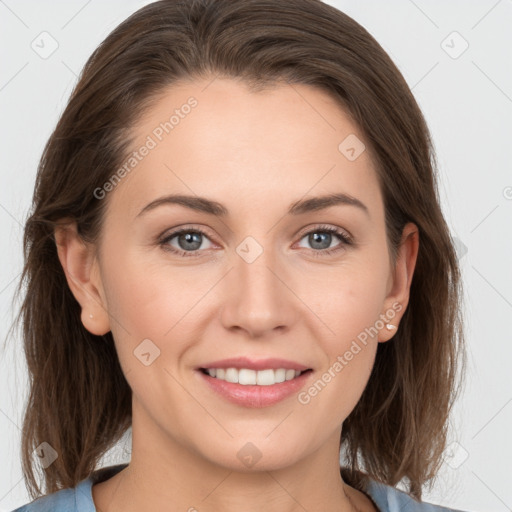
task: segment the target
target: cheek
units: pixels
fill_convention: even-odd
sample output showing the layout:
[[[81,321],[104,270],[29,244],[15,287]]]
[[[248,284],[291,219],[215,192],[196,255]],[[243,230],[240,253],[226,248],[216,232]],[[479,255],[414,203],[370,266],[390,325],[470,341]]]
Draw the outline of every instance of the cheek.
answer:
[[[111,320],[110,325],[120,364],[134,394],[144,403],[150,403],[157,397],[170,397],[175,385],[174,380],[163,370],[168,369],[174,375],[174,367],[179,365],[190,342],[190,330],[198,321],[199,307],[198,301],[208,290],[211,286],[208,281],[201,286],[201,280],[192,280],[190,274],[168,265],[152,264],[149,258],[144,259],[138,255],[125,254],[119,258],[113,258],[108,273],[108,295]],[[179,396],[179,388],[175,392]]]
[[[378,343],[378,331],[382,326],[378,321],[381,313],[385,290],[385,281],[378,265],[370,270],[365,267],[347,269],[343,272],[338,272],[339,278],[331,281],[329,290],[316,304],[324,306],[319,316],[329,329],[323,329],[325,336],[318,336],[318,322],[312,322],[310,328],[313,335],[316,331],[316,340],[325,356],[324,363],[318,370],[315,380],[299,394],[298,401],[309,414],[326,419],[324,423],[334,430],[347,417],[357,404],[368,382],[374,362]]]
[[[379,260],[370,256],[366,262],[360,257],[357,262],[351,260],[330,274],[323,282],[323,287],[310,287],[308,293],[311,301],[315,306],[319,317],[325,321],[332,335],[333,348],[340,349],[347,342],[374,325],[383,311],[383,304],[386,294],[386,286],[388,277],[386,263],[383,259]],[[315,284],[320,284],[317,280]]]
[[[139,362],[134,356],[145,346],[159,356],[151,366],[158,367],[172,361],[177,365],[183,353],[195,338],[194,334],[204,327],[207,308],[211,308],[209,293],[217,278],[207,266],[192,269],[165,263],[165,259],[127,251],[117,258],[111,258],[111,263],[108,267],[108,301],[111,318],[111,328],[120,361],[126,373],[132,368],[139,369]]]
[[[135,253],[131,255],[127,253],[121,258],[116,258],[110,268],[108,276],[110,295],[109,306],[126,324],[127,330],[139,333],[161,337],[166,333],[197,303],[199,298],[206,293],[211,285],[207,275],[202,275],[200,271],[192,271],[170,264],[166,264],[162,257],[157,263],[155,257]]]
[[[326,335],[317,338],[326,357],[319,376],[321,382],[310,392],[314,395],[320,389],[325,397],[318,402],[338,404],[331,410],[336,420],[341,416],[348,414],[358,401],[369,378],[374,361],[378,342],[378,332],[384,326],[379,316],[384,313],[383,304],[386,295],[387,271],[387,262],[385,258],[375,258],[369,250],[367,259],[361,254],[333,273],[328,281],[329,286],[324,288],[324,294],[312,293],[310,297],[316,296],[316,311],[328,329],[321,329]],[[310,326],[313,335],[314,322]],[[323,390],[323,384],[330,389]]]

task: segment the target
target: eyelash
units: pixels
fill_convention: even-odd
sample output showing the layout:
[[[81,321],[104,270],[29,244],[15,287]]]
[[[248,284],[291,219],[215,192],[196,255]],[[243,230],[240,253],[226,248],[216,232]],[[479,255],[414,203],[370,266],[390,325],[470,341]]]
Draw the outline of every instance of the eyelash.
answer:
[[[344,249],[344,245],[353,245],[353,239],[349,235],[337,228],[324,225],[320,225],[311,230],[306,232],[301,235],[299,240],[313,233],[328,233],[336,235],[341,243],[338,245],[329,249],[319,250],[310,249],[315,257],[325,257]],[[177,236],[184,233],[194,233],[199,234],[209,239],[209,235],[200,229],[188,227],[184,227],[169,234],[159,241],[159,244],[163,249],[179,256],[188,257],[199,257],[201,251],[187,251],[179,250],[169,246],[168,242]]]

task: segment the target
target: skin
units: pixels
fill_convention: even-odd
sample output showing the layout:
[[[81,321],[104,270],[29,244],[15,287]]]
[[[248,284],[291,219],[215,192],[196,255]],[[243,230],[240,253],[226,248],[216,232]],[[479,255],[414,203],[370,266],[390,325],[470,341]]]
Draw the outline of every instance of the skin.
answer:
[[[313,369],[307,388],[350,348],[352,341],[398,303],[403,306],[390,322],[398,327],[407,306],[419,243],[417,226],[406,224],[396,265],[390,260],[385,232],[383,200],[368,149],[351,162],[337,148],[350,133],[364,140],[358,128],[328,94],[309,86],[283,84],[260,93],[251,93],[242,82],[221,78],[178,84],[168,89],[135,126],[134,151],[157,126],[193,95],[199,103],[107,196],[108,208],[99,244],[83,244],[72,222],[56,229],[57,250],[71,289],[82,308],[82,324],[97,336],[112,331],[121,366],[133,393],[132,457],[128,468],[92,489],[97,510],[106,511],[212,511],[325,511],[376,510],[369,497],[344,483],[339,472],[338,447],[343,421],[355,407],[369,379],[379,341],[388,342],[396,332],[381,328],[325,388],[306,405],[299,403],[296,394],[272,406],[256,409],[232,404],[205,386],[194,368],[209,361],[243,355],[258,359],[276,357],[293,360]],[[147,203],[169,193],[196,195],[220,202],[231,212],[224,219],[177,205],[164,205],[135,218]],[[157,237],[185,225],[207,232],[196,257],[183,257],[164,250]],[[295,216],[285,214],[292,202],[336,191],[348,194],[366,204],[368,213],[348,204]],[[334,235],[318,248],[307,233],[324,233],[319,225],[337,227],[353,236],[354,245],[345,245]],[[160,356],[146,367],[132,352],[147,337],[160,349]],[[253,237],[264,250],[254,262],[248,264],[235,250],[247,236]],[[236,453],[250,441],[262,455],[254,467],[245,467]],[[182,251],[189,247],[176,237],[166,245]],[[321,254],[325,247],[342,247],[331,255]]]

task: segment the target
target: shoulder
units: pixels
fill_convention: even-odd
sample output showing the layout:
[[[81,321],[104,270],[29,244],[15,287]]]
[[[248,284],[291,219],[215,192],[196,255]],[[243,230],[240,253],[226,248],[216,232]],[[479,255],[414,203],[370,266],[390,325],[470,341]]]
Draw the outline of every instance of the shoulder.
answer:
[[[70,488],[68,489],[63,489],[48,495],[42,496],[27,504],[13,511],[14,512],[71,512],[76,510],[76,505],[75,488]]]
[[[445,507],[424,502],[417,501],[405,492],[393,487],[376,481],[370,478],[366,488],[366,493],[369,494],[381,512],[465,512],[459,510]]]
[[[13,512],[96,512],[96,510],[92,496],[92,484],[108,479],[128,465],[126,464],[119,464],[121,465],[110,466],[94,471],[89,478],[85,479],[78,483],[76,487],[63,489],[40,497],[29,503],[12,511]]]

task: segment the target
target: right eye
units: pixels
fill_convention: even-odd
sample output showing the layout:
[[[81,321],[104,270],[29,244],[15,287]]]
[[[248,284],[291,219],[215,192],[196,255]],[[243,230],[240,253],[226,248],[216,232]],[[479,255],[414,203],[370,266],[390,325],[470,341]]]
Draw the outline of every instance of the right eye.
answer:
[[[159,243],[164,250],[186,257],[195,257],[200,255],[198,253],[201,248],[206,249],[203,245],[204,239],[209,240],[206,233],[198,229],[186,228],[182,228],[166,235]],[[175,238],[176,240],[177,247],[171,243]]]

